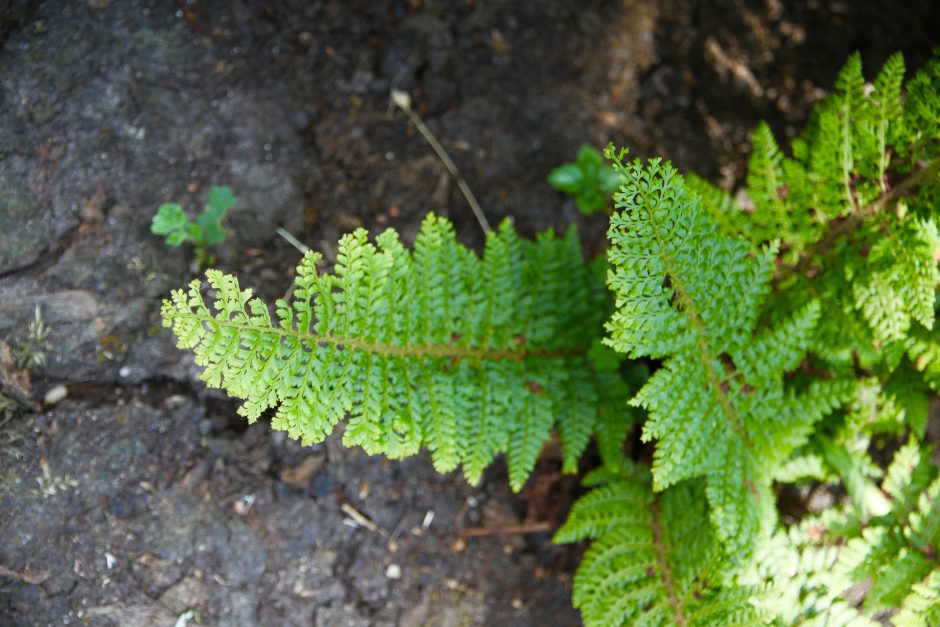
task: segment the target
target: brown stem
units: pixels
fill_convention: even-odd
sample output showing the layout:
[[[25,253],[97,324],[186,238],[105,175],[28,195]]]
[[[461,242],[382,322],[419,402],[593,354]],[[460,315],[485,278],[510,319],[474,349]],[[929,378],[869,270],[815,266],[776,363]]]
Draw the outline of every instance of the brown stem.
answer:
[[[21,572],[15,571],[0,564],[0,577],[5,577],[25,582],[29,584],[36,585],[40,584],[47,580],[52,574],[48,571],[44,570],[34,571],[28,570]]]
[[[654,502],[651,506],[652,512],[652,526],[658,566],[663,579],[663,585],[667,592],[670,604],[673,610],[673,617],[675,624],[684,627],[688,625],[688,618],[684,615],[668,561],[668,550],[659,518],[659,507]]]
[[[455,531],[453,534],[459,537],[478,537],[496,535],[536,533],[548,531],[552,530],[553,525],[546,521],[541,522],[525,523],[521,524],[486,527],[468,528]]]

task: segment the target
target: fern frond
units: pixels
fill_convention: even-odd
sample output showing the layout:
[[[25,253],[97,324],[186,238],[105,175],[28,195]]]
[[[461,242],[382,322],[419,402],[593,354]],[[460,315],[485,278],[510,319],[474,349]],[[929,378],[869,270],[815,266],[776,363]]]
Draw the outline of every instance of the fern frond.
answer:
[[[843,598],[843,593],[853,584],[849,573],[839,565],[839,547],[828,543],[820,535],[826,529],[824,521],[811,518],[788,530],[780,530],[757,548],[753,562],[746,571],[737,576],[737,580],[752,586],[764,586],[768,591],[755,598],[755,604],[776,618],[775,625],[781,625],[873,627],[879,625]]]
[[[824,312],[810,343],[814,353],[839,370],[848,371],[855,365],[868,369],[884,366],[889,372],[899,365],[914,321],[931,329],[934,316],[934,296],[940,275],[937,268],[938,232],[936,217],[940,162],[940,126],[935,122],[940,111],[940,57],[934,59],[903,87],[904,63],[901,55],[890,56],[871,86],[865,87],[859,55],[853,55],[840,73],[835,92],[818,105],[812,122],[793,144],[793,159],[780,156],[765,129],[757,132],[747,194],[765,200],[766,208],[740,214],[741,231],[754,245],[768,240],[766,223],[774,224],[778,209],[769,195],[768,182],[783,178],[786,198],[779,201],[788,208],[793,229],[778,228],[783,252],[774,292],[766,309],[772,322],[815,299]]]
[[[871,97],[871,107],[873,112],[870,129],[864,135],[873,144],[867,152],[874,157],[872,166],[860,168],[864,176],[878,180],[882,192],[887,191],[886,175],[890,165],[890,148],[901,141],[900,135],[903,128],[902,86],[905,69],[903,57],[900,53],[895,53],[887,59],[874,82]]]
[[[574,578],[573,604],[581,610],[584,623],[589,626],[652,625],[726,625],[765,624],[750,600],[759,589],[722,584],[723,553],[721,545],[707,521],[707,508],[700,483],[684,482],[658,494],[652,493],[649,476],[638,470],[634,476],[620,475],[599,486],[576,502],[567,521],[554,538],[556,542],[572,542],[589,538],[593,540]]]
[[[245,401],[238,411],[252,422],[268,409],[276,409],[271,425],[306,443],[321,441],[348,415],[343,443],[399,459],[429,447],[436,468],[444,473],[461,465],[469,481],[475,483],[495,455],[507,452],[511,484],[517,491],[525,481],[553,427],[557,425],[562,435],[566,470],[572,470],[599,422],[616,420],[607,414],[624,400],[627,388],[615,373],[598,376],[585,352],[598,335],[606,307],[594,303],[600,288],[596,274],[585,265],[575,231],[559,239],[548,233],[531,242],[520,240],[508,222],[487,237],[483,259],[457,243],[450,222],[432,215],[425,219],[411,254],[391,229],[372,242],[361,229],[341,239],[333,274],[318,273],[319,254],[309,252],[298,267],[292,301],[277,300],[274,319],[265,304],[240,287],[236,278],[210,269],[206,278],[215,295],[213,311],[204,303],[198,281],[174,293],[161,310],[165,326],[172,327],[182,348],[192,349],[206,383]]]
[[[933,160],[940,156],[940,120],[938,113],[940,109],[940,53],[935,48],[933,57],[906,85],[907,97],[904,104],[904,117],[902,155],[908,157],[910,164],[922,160]]]
[[[850,540],[839,560],[852,574],[856,581],[871,577],[873,584],[865,599],[865,608],[871,610],[916,606],[926,599],[929,607],[930,591],[940,571],[938,552],[940,545],[940,477],[930,463],[929,454],[911,442],[897,453],[884,484],[885,492],[894,498],[891,510],[884,516],[874,519],[859,537]]]
[[[933,594],[931,588],[940,569],[936,556],[936,545],[940,515],[936,500],[940,490],[937,470],[930,464],[930,450],[912,439],[896,452],[880,488],[883,495],[889,502],[889,511],[883,515],[871,517],[857,507],[837,505],[788,528],[779,530],[771,537],[758,545],[753,559],[732,575],[740,585],[770,586],[766,593],[754,599],[758,606],[776,617],[779,625],[864,625],[885,624],[885,610],[902,607],[931,609]],[[858,583],[872,581],[863,607],[857,607]],[[895,619],[889,624],[908,624],[915,613],[909,612],[904,620]]]
[[[652,481],[657,491],[693,477],[704,477],[712,517],[721,538],[737,552],[746,552],[774,514],[770,469],[780,465],[806,437],[813,423],[825,412],[844,401],[847,389],[835,380],[815,389],[808,400],[784,390],[783,373],[800,361],[820,310],[812,303],[776,329],[758,330],[757,317],[770,286],[774,249],[766,247],[753,255],[748,243],[722,235],[704,213],[700,199],[689,192],[675,169],[656,160],[625,164],[610,150],[607,155],[616,159],[623,186],[614,201],[619,211],[611,217],[608,283],[616,298],[616,310],[607,325],[610,346],[631,356],[667,359],[631,403],[646,408],[650,415],[643,432],[644,440],[657,440]]]
[[[899,627],[928,627],[940,624],[940,570],[934,570],[924,581],[914,584],[910,594],[906,597],[901,607],[901,611],[894,618],[894,623]]]
[[[870,87],[866,88],[859,54],[853,54],[838,75],[835,92],[816,106],[811,122],[792,145],[793,159],[783,155],[765,123],[755,130],[746,191],[755,204],[753,212],[738,212],[728,220],[756,246],[779,237],[783,251],[803,252],[824,238],[833,220],[864,213],[874,207],[878,211],[894,208],[882,202],[909,172],[934,160],[940,147],[940,124],[936,122],[940,104],[940,58],[935,58],[907,84],[907,99],[902,97],[902,84],[905,70],[902,56],[896,53],[888,59]],[[899,155],[910,155],[906,161],[893,158]]]
[[[821,181],[816,193],[819,204],[828,219],[840,217],[858,210],[860,203],[853,190],[851,180],[858,154],[859,143],[853,132],[853,122],[864,104],[864,82],[860,54],[856,52],[850,56],[837,77],[834,93],[818,106],[819,124],[819,140],[812,145],[811,165],[812,171]]]
[[[928,329],[933,327],[935,290],[940,278],[940,271],[935,256],[940,249],[940,237],[935,221],[913,218],[896,225],[891,237],[880,236],[872,247],[864,270],[859,277],[851,277],[856,306],[868,323],[878,341],[885,343],[904,339],[913,319]]]
[[[768,124],[761,122],[753,133],[753,144],[746,181],[748,194],[755,205],[750,225],[756,232],[751,233],[752,241],[769,241],[775,238],[781,238],[793,233],[793,221],[796,216],[785,201],[788,193],[783,167],[783,156]]]

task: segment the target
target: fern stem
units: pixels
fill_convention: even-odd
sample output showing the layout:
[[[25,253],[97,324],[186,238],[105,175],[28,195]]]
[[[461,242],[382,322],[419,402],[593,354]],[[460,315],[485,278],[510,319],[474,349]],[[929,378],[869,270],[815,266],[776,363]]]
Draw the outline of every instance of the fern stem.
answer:
[[[270,327],[261,327],[224,320],[208,315],[189,314],[191,318],[204,323],[237,330],[279,335],[283,338],[293,338],[306,343],[319,346],[330,346],[355,350],[377,355],[418,358],[423,357],[458,360],[467,359],[475,361],[488,360],[521,362],[531,357],[538,358],[561,358],[585,355],[585,348],[576,348],[568,350],[540,350],[481,348],[477,347],[448,345],[393,345],[367,341],[355,338],[313,334]]]
[[[651,514],[651,522],[658,565],[662,575],[663,585],[667,592],[670,604],[673,609],[673,617],[676,625],[684,627],[688,626],[688,618],[683,614],[681,603],[676,591],[676,587],[667,558],[668,549],[659,520],[660,513],[657,503],[653,502],[650,506]]]

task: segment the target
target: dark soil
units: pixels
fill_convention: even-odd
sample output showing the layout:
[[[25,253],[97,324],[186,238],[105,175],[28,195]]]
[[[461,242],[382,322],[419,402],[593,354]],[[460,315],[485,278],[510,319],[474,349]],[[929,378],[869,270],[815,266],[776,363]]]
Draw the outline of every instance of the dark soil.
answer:
[[[409,91],[418,112],[447,147],[493,223],[510,216],[525,235],[578,220],[589,252],[603,250],[604,219],[586,220],[543,180],[552,167],[573,157],[581,143],[631,145],[639,155],[662,155],[729,187],[741,182],[751,127],[766,118],[782,137],[794,135],[849,53],[858,48],[870,73],[894,50],[903,50],[911,68],[925,62],[940,30],[940,5],[931,1],[900,3],[811,2],[618,2],[294,2],[16,1],[0,7],[0,368],[5,389],[27,408],[0,421],[0,625],[172,625],[189,610],[203,625],[577,625],[568,594],[579,550],[552,546],[549,532],[459,539],[458,529],[544,522],[557,526],[574,495],[576,480],[560,476],[550,450],[521,496],[509,493],[503,467],[497,463],[477,489],[434,471],[425,455],[397,464],[340,447],[335,436],[322,445],[303,448],[262,424],[246,428],[234,414],[234,404],[199,384],[197,368],[159,325],[160,298],[192,277],[190,250],[167,248],[148,228],[157,205],[176,200],[195,211],[213,184],[231,184],[240,202],[216,264],[267,298],[283,294],[300,254],[275,234],[280,226],[331,258],[339,234],[361,225],[375,232],[392,225],[410,239],[427,210],[453,218],[463,242],[480,245],[480,231],[451,178],[404,116],[388,107],[391,87]],[[31,367],[31,384],[2,358],[6,346],[15,354],[47,357]],[[29,336],[37,305],[49,330],[44,339]],[[64,401],[42,403],[58,385],[68,390]],[[364,527],[352,510],[373,521]]]

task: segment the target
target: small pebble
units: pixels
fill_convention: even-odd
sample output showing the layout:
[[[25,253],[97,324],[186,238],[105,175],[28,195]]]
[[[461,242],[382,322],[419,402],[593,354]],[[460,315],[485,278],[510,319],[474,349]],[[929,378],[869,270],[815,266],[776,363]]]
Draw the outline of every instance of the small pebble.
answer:
[[[44,399],[44,403],[48,405],[53,405],[65,399],[68,395],[68,391],[66,386],[59,384],[49,389],[45,394]]]
[[[334,489],[331,477],[326,473],[319,473],[313,477],[311,484],[311,492],[315,499],[322,499],[328,497],[333,493]]]
[[[389,579],[397,580],[401,578],[402,574],[401,569],[399,565],[393,563],[388,566],[385,573],[386,577]]]
[[[146,509],[146,499],[131,492],[119,492],[108,498],[108,510],[111,515],[119,519],[130,519],[137,515]]]

